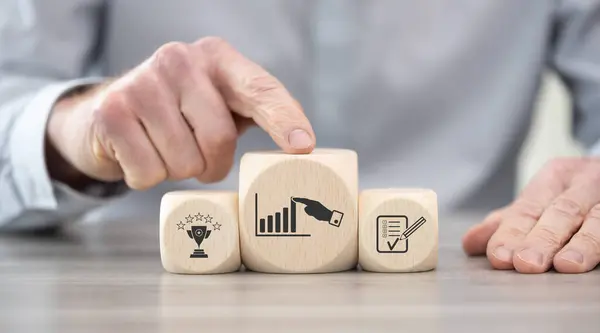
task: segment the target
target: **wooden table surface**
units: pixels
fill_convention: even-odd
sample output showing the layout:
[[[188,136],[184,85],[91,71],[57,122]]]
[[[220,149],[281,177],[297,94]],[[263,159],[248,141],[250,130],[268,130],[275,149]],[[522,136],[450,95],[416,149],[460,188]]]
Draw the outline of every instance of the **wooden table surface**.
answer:
[[[479,215],[460,214],[455,216],[443,216],[440,221],[440,261],[437,271],[413,274],[382,274],[357,271],[332,274],[308,275],[270,275],[248,272],[210,276],[180,276],[164,272],[160,264],[157,219],[106,221],[91,225],[77,225],[61,235],[52,237],[0,236],[0,332],[231,332],[392,332],[600,332],[600,269],[581,275],[563,275],[553,272],[542,275],[522,275],[509,271],[492,271],[484,258],[466,258],[460,249],[460,237],[469,225],[476,222]]]

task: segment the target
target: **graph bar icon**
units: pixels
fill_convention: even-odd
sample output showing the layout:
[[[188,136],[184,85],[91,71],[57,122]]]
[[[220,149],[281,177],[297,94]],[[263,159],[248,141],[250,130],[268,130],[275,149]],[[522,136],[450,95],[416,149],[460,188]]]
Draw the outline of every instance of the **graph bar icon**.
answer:
[[[265,220],[266,219],[262,218],[260,220],[260,232],[263,233],[266,231],[265,224]]]
[[[275,232],[281,232],[281,213],[277,212],[276,214],[275,212]]]
[[[284,208],[283,209],[283,232],[286,233],[288,232],[288,210],[290,210],[286,207]]]
[[[296,202],[290,199],[290,205],[291,211],[290,215],[292,216],[291,223],[291,232],[294,233],[296,232],[296,218],[295,220],[296,212]]]
[[[290,207],[282,207],[282,212],[276,212],[271,215],[267,215],[266,218],[259,218],[258,205],[258,193],[255,193],[255,236],[260,237],[310,237],[310,234],[303,234],[297,233],[296,204],[293,200],[290,199]]]

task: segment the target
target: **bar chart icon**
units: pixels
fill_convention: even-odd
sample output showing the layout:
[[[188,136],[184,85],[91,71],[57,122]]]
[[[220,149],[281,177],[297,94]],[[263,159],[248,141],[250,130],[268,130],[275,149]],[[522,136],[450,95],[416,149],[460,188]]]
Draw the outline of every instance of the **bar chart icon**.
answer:
[[[259,218],[258,205],[258,193],[255,193],[255,237],[310,237],[311,235],[297,232],[296,207],[296,203],[290,197],[290,203],[289,207],[283,207],[281,212],[277,212],[272,215],[268,215],[264,218]]]

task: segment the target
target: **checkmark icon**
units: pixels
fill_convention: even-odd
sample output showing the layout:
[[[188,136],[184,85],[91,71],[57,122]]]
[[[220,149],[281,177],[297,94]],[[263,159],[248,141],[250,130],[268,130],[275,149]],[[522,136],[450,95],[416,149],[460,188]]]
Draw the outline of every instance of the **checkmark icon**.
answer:
[[[401,238],[396,238],[396,239],[393,243],[392,245],[389,241],[387,241],[387,245],[388,245],[390,251],[392,251],[395,247],[399,241],[400,239]]]

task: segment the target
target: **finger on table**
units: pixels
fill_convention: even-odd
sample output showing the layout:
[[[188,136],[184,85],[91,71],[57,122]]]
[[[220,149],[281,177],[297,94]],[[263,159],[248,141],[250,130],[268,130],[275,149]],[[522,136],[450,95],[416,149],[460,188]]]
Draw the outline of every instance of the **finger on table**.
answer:
[[[466,254],[472,256],[485,254],[488,241],[498,228],[502,220],[503,212],[505,208],[502,208],[494,211],[488,214],[481,223],[479,223],[473,226],[467,231],[463,237],[462,242],[463,249]]]
[[[523,190],[518,197],[503,213],[503,219],[498,228],[489,241],[486,248],[486,255],[492,266],[497,269],[513,269],[514,250],[520,247],[526,236],[535,225],[547,206],[558,196],[564,191],[566,184],[564,177],[560,177],[557,173],[556,168],[551,165],[541,170],[530,182]]]
[[[592,180],[596,176],[590,174],[590,178],[574,183],[563,193],[552,201],[540,218],[538,222],[527,236],[520,249],[515,253],[514,264],[518,271],[524,273],[542,273],[551,268],[555,254],[559,251],[580,228],[585,217],[596,204],[600,203],[600,182]]]
[[[216,38],[206,38],[195,44],[211,59],[209,72],[216,87],[220,90],[229,109],[244,117],[253,119],[255,123],[267,132],[278,146],[288,153],[310,153],[315,147],[315,134],[299,103],[293,98],[280,81],[271,75],[267,71],[243,56],[223,40]]]
[[[590,211],[585,218],[580,229],[560,251],[554,258],[553,263],[556,270],[563,273],[583,273],[594,269],[600,263],[600,204],[596,204]]]

